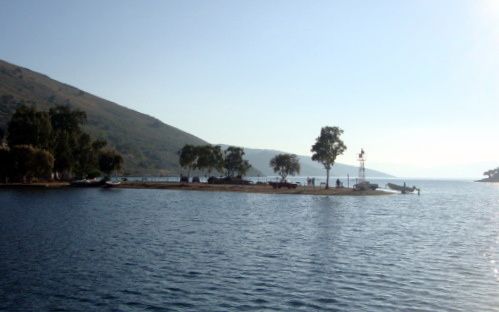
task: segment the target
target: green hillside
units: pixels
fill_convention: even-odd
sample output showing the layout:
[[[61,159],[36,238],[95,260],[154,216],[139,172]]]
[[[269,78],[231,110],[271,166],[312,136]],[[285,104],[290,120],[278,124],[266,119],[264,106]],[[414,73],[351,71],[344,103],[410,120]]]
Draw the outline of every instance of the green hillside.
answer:
[[[102,138],[106,140],[123,154],[125,161],[125,171],[129,174],[177,174],[179,169],[177,151],[185,144],[207,144],[203,140],[162,122],[150,116],[132,110],[90,94],[71,86],[56,81],[46,76],[18,66],[0,60],[0,128],[6,129],[8,121],[18,105],[22,103],[35,105],[39,109],[45,110],[52,106],[64,104],[87,112],[88,121],[85,128],[94,138]]]

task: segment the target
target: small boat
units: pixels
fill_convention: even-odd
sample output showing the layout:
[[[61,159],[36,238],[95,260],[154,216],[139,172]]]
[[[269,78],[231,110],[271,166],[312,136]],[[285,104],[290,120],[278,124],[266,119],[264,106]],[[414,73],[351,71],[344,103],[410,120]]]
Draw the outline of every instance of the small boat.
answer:
[[[111,181],[106,181],[103,186],[104,187],[108,188],[115,187],[121,185],[121,182],[119,181],[113,181],[109,180]]]
[[[70,183],[72,184],[69,185],[76,187],[96,187],[104,185],[102,180],[94,179],[83,179],[81,180],[76,180]]]
[[[413,193],[416,191],[420,192],[419,191],[419,189],[415,186],[409,187],[408,188],[404,182],[404,185],[402,186],[392,183],[387,183],[387,188],[394,190],[399,191],[403,194],[409,193]]]

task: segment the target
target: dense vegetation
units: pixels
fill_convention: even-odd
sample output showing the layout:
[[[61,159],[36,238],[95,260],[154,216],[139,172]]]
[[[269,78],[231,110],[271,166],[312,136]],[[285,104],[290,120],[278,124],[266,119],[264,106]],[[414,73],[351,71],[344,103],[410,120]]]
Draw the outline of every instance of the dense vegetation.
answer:
[[[105,140],[124,156],[124,174],[140,175],[177,174],[179,169],[177,151],[185,144],[201,145],[207,142],[171,126],[165,124],[154,118],[126,108],[83,91],[77,88],[61,83],[41,74],[4,62],[0,60],[0,129],[7,130],[7,124],[17,108],[22,105],[33,106],[40,111],[47,111],[51,108],[62,105],[77,110],[85,112],[87,116],[87,122],[81,128],[92,137]]]
[[[187,170],[187,177],[190,177],[191,171],[195,169],[205,173],[210,177],[213,171],[225,174],[227,178],[241,177],[245,175],[251,167],[248,161],[243,158],[245,154],[244,149],[239,147],[230,146],[223,152],[220,145],[201,145],[197,146],[186,144],[179,152],[179,163],[182,168]]]
[[[100,176],[102,172],[108,175],[113,171],[120,169],[123,162],[121,155],[114,150],[104,147],[108,144],[102,140],[92,140],[89,134],[81,129],[86,120],[86,114],[78,110],[73,110],[66,106],[56,106],[46,111],[39,111],[32,107],[22,105],[17,108],[8,124],[6,135],[1,135],[0,161],[1,165],[0,178],[2,182],[21,182],[28,183],[35,179],[53,179],[66,180],[74,178],[84,178]]]

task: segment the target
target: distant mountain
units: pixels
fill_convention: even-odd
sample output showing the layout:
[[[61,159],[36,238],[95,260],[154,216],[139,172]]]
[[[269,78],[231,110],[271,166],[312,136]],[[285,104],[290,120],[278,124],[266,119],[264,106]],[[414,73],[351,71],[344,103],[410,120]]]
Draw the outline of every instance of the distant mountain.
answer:
[[[276,155],[284,152],[274,150],[245,148],[246,157],[252,165],[257,169],[265,176],[271,176],[275,175],[272,169],[269,165],[270,159]],[[299,155],[301,169],[300,176],[325,176],[326,174],[324,167],[319,163],[311,160],[310,156]],[[358,167],[337,163],[336,162],[331,171],[331,176],[347,176],[348,173],[352,177],[356,177],[358,173]],[[394,177],[386,173],[366,168],[366,176],[375,177]]]
[[[88,118],[85,128],[93,137],[105,139],[125,156],[125,171],[130,174],[177,174],[179,169],[177,151],[185,144],[208,144],[203,140],[162,122],[155,118],[135,111],[98,97],[71,86],[56,81],[46,76],[18,66],[0,60],[0,128],[6,129],[7,123],[15,110],[20,103],[33,104],[39,109],[45,110],[58,104],[66,104],[74,108],[86,111]]]

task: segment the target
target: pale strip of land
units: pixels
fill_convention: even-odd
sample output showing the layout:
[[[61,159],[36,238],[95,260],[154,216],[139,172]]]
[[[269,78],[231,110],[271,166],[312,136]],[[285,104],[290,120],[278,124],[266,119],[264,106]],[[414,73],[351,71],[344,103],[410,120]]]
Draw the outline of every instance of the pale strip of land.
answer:
[[[285,194],[308,195],[341,195],[356,196],[389,195],[394,193],[385,192],[379,190],[357,191],[350,188],[332,188],[328,189],[316,187],[300,186],[294,189],[282,188],[272,188],[272,186],[263,184],[261,185],[232,185],[216,184],[194,183],[163,183],[141,182],[127,182],[117,186],[120,188],[151,189],[160,189],[183,190],[200,191],[223,192],[261,193],[264,194]]]

